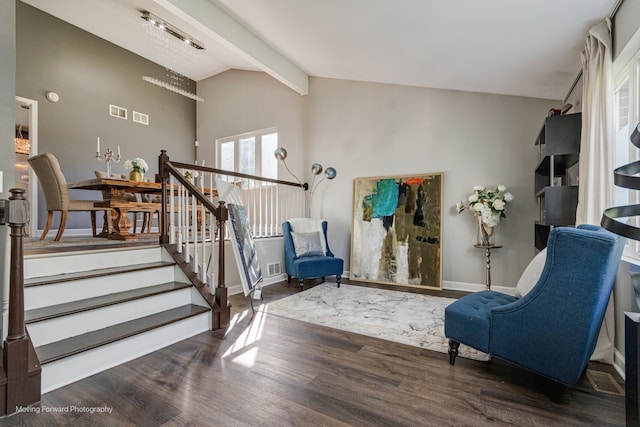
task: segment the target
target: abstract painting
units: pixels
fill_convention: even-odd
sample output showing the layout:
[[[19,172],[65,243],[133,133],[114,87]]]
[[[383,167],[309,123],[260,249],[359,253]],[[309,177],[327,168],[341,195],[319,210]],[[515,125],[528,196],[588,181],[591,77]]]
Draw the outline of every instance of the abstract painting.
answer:
[[[353,188],[353,228],[351,250],[350,279],[378,283],[436,289],[442,289],[441,268],[443,173],[389,177],[355,178]]]

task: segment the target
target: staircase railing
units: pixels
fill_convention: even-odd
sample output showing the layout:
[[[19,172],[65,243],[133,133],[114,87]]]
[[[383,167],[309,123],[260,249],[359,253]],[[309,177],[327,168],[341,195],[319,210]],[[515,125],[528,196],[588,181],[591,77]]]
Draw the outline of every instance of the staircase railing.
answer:
[[[31,341],[27,333],[24,318],[24,297],[23,242],[24,228],[28,221],[29,203],[24,197],[25,189],[13,188],[9,190],[11,194],[10,199],[0,201],[0,224],[8,224],[10,228],[10,236],[11,242],[8,323],[8,332],[3,349],[3,371],[5,377],[0,385],[3,389],[1,394],[4,399],[0,399],[0,415],[12,414],[20,408],[40,401],[41,395],[41,367]]]
[[[228,214],[225,203],[219,200],[217,186],[223,181],[238,188],[235,198],[246,206],[253,236],[258,238],[282,235],[281,223],[290,217],[304,216],[305,186],[301,184],[201,166],[171,161],[165,150],[161,150],[159,158],[159,175],[162,185],[162,196],[161,205],[167,208],[160,210],[160,243],[164,245],[192,282],[213,308],[214,316],[212,329],[226,328],[230,320],[230,309],[225,281],[225,240],[228,236],[226,225]]]

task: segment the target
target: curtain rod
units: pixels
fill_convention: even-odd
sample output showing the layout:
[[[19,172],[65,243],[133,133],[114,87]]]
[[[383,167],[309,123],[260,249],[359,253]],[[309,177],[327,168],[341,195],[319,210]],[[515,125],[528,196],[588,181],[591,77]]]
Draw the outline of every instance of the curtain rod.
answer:
[[[563,104],[566,104],[568,99],[575,88],[578,82],[583,74],[583,70],[581,69],[569,90],[563,101]],[[616,14],[624,0],[618,0],[612,9],[608,16],[608,18],[612,20],[612,32],[613,30],[613,20]]]

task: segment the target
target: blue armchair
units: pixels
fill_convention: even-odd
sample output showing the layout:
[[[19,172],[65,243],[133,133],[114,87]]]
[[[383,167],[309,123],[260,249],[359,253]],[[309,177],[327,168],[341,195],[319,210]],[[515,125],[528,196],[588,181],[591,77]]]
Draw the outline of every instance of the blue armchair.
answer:
[[[494,291],[482,291],[464,297],[448,306],[445,311],[445,335],[449,340],[449,364],[454,365],[460,343],[464,344],[558,382],[567,387],[574,386],[586,368],[595,347],[624,246],[624,239],[597,226],[582,225],[577,228],[558,227],[553,229],[548,240],[546,260],[542,273],[535,287],[520,299]]]
[[[299,219],[283,222],[285,269],[290,284],[292,276],[298,278],[301,291],[304,285],[304,279],[321,277],[324,282],[325,277],[335,275],[338,287],[340,287],[344,264],[343,260],[334,256],[329,247],[327,239],[327,221],[321,221],[321,231],[309,232],[312,223],[318,220]],[[292,232],[292,222],[296,224],[305,224],[303,232]]]

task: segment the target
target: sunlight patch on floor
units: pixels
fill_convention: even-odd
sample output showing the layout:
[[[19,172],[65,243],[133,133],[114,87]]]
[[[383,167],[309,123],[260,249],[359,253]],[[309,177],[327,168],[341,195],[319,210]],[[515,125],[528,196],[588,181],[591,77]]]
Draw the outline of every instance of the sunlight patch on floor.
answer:
[[[266,313],[262,311],[257,311],[252,315],[251,310],[246,310],[241,313],[234,315],[225,336],[227,336],[232,329],[241,327],[244,320],[250,316],[254,316],[249,319],[246,328],[223,355],[223,359],[228,359],[235,363],[245,367],[250,368],[254,366],[257,359],[259,347],[258,342],[262,336],[264,325],[266,318]]]

